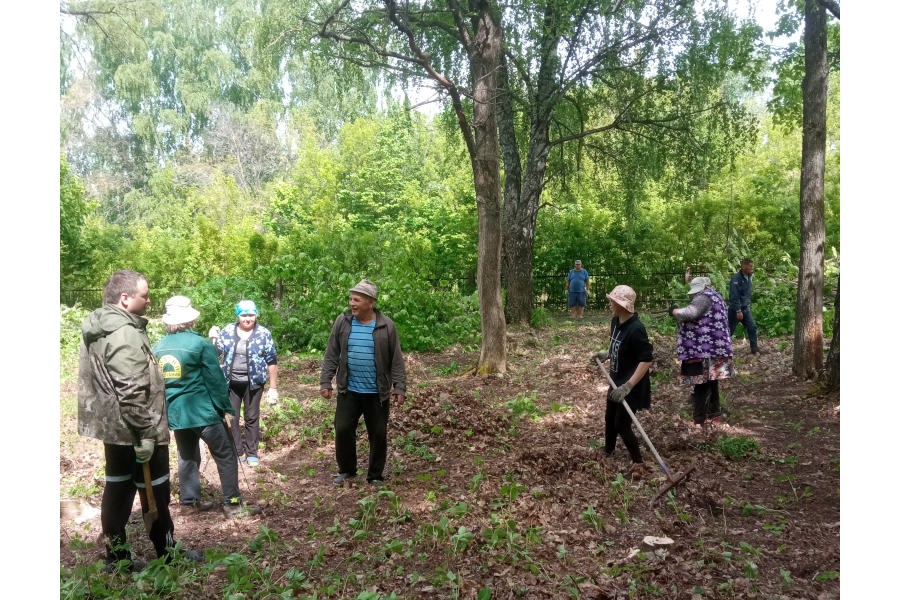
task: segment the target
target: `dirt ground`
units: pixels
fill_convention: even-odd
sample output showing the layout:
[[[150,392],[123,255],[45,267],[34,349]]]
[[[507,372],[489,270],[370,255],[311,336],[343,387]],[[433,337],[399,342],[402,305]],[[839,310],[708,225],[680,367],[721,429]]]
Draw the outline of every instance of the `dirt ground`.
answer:
[[[652,408],[637,415],[658,453],[676,477],[690,470],[690,476],[653,505],[651,501],[668,481],[646,445],[641,448],[652,473],[647,479],[628,480],[630,461],[620,441],[611,464],[601,459],[606,382],[588,357],[608,345],[608,315],[590,315],[582,321],[563,318],[545,329],[509,331],[507,375],[482,379],[463,373],[477,362],[478,348],[453,347],[439,353],[408,353],[409,396],[403,405],[392,407],[386,487],[379,492],[364,482],[340,488],[330,482],[335,469],[330,407],[318,395],[319,360],[287,358],[280,361],[280,407],[264,407],[262,465],[241,470],[241,485],[246,499],[266,507],[259,517],[226,521],[220,512],[180,512],[173,496],[176,538],[187,547],[251,555],[268,569],[270,580],[284,585],[300,569],[304,573],[293,597],[339,598],[378,597],[415,598],[737,598],[829,600],[840,597],[840,398],[816,395],[813,385],[790,376],[790,339],[762,339],[763,355],[751,355],[745,341],[735,341],[737,377],[722,383],[726,424],[698,430],[690,423],[689,388],[678,385],[674,335],[651,335],[655,350]],[[98,505],[102,488],[102,444],[73,436],[75,420],[61,422],[60,498],[80,489],[87,500],[63,502],[60,524],[60,562],[68,567],[102,558]],[[223,598],[226,582],[224,570],[213,570],[205,584],[185,587],[184,598]],[[137,501],[129,528],[136,553],[151,559]],[[203,465],[204,493],[215,499],[220,492],[213,461]],[[368,446],[362,426],[358,438],[361,469],[366,467]]]

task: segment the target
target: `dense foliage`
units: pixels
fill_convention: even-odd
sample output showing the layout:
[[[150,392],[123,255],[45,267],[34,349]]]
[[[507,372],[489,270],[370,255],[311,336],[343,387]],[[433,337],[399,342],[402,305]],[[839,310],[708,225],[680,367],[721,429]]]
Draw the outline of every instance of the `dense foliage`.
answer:
[[[156,311],[172,293],[188,293],[201,311],[204,326],[231,320],[233,303],[251,297],[263,307],[262,322],[274,330],[286,350],[311,351],[323,349],[330,321],[346,306],[346,290],[363,276],[377,281],[383,291],[379,306],[398,321],[405,344],[416,349],[438,348],[458,340],[470,341],[478,330],[474,284],[476,232],[474,202],[463,156],[422,117],[396,110],[380,117],[360,119],[343,127],[336,146],[308,141],[287,176],[258,196],[250,196],[223,172],[205,185],[185,183],[176,166],[156,170],[149,187],[127,195],[133,219],[117,225],[104,219],[64,160],[61,164],[61,258],[64,288],[99,288],[113,268],[134,268],[149,275]],[[767,127],[762,144],[714,180],[693,200],[668,201],[664,188],[648,186],[647,196],[630,218],[625,216],[623,196],[588,174],[564,190],[552,187],[547,192],[549,203],[538,219],[535,252],[535,274],[561,278],[577,256],[594,275],[619,273],[638,278],[653,273],[681,273],[687,265],[710,272],[723,293],[740,257],[753,256],[757,262],[758,318],[761,328],[773,334],[791,331],[799,228],[797,197],[799,162],[797,133]],[[839,153],[831,153],[826,207],[830,265],[839,266]],[[685,292],[673,275],[669,297],[680,298]]]
[[[187,293],[202,312],[201,327],[229,321],[235,301],[252,297],[262,308],[261,322],[272,329],[284,351],[321,351],[332,319],[346,307],[346,290],[363,276],[375,280],[382,290],[378,305],[397,321],[405,348],[433,349],[478,338],[476,278],[477,219],[471,167],[462,143],[443,117],[432,119],[401,102],[388,102],[379,110],[360,98],[353,108],[332,104],[333,119],[323,103],[337,84],[311,56],[309,65],[283,65],[286,86],[279,92],[267,78],[278,72],[252,40],[272,24],[238,2],[216,13],[221,32],[185,27],[183,12],[141,14],[142,2],[121,6],[100,2],[64,4],[63,12],[87,11],[63,37],[61,94],[60,231],[61,288],[98,290],[115,268],[134,268],[149,275],[155,314],[171,294]],[[536,294],[562,295],[564,274],[578,257],[599,281],[652,282],[654,297],[684,299],[683,270],[708,273],[723,293],[740,257],[753,256],[757,267],[757,319],[764,333],[779,334],[792,330],[798,254],[800,131],[773,127],[760,98],[744,98],[744,110],[760,121],[756,143],[730,163],[682,190],[685,179],[663,171],[643,180],[638,194],[589,152],[576,163],[552,163],[535,229],[534,266]],[[826,306],[831,300],[840,258],[839,80],[832,77],[826,178]],[[154,148],[145,133],[171,120],[166,144]],[[362,89],[363,81],[341,71],[349,103]],[[109,126],[89,126],[94,110],[110,112]],[[190,88],[188,74],[200,68],[207,87]],[[290,112],[272,101],[290,88]],[[112,16],[119,20],[115,28],[93,28]],[[140,43],[130,38],[129,29],[145,33]],[[209,3],[194,0],[191,10],[205,10]],[[175,79],[158,82],[168,71]],[[599,292],[592,301],[604,306]]]

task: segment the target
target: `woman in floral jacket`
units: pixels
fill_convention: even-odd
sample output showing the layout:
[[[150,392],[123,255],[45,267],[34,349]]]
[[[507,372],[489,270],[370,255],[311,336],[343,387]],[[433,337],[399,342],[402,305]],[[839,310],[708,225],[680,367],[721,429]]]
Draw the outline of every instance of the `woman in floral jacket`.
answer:
[[[240,460],[252,467],[259,466],[258,450],[260,433],[259,419],[261,398],[264,386],[269,381],[267,400],[271,405],[278,402],[277,381],[277,352],[270,330],[258,324],[258,311],[255,303],[249,299],[237,303],[235,310],[237,322],[226,325],[221,331],[216,325],[210,329],[209,336],[214,343],[221,359],[220,365],[229,383],[229,397],[238,422],[242,403],[244,408],[243,430],[237,421],[231,429]]]
[[[696,277],[690,282],[689,295],[692,301],[684,308],[669,307],[669,313],[679,324],[677,347],[678,356],[681,361],[681,384],[693,386],[693,423],[702,427],[708,420],[714,423],[721,422],[721,411],[718,382],[734,376],[733,353],[729,327],[727,306],[721,294],[713,288],[709,277]]]

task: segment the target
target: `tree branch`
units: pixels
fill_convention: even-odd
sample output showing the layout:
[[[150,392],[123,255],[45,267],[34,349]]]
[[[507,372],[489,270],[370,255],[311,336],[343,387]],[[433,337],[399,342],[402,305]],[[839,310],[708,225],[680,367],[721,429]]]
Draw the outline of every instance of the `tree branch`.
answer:
[[[817,3],[839,20],[840,20],[840,7],[839,3],[835,0],[816,0]]]
[[[391,22],[402,34],[406,36],[408,45],[415,58],[414,62],[423,68],[427,74],[448,92],[459,123],[460,129],[468,149],[470,156],[475,156],[475,141],[465,113],[460,92],[452,81],[435,70],[432,65],[429,56],[418,46],[412,31],[398,15],[395,0],[384,0],[384,4]],[[454,17],[461,21],[461,17],[455,14],[459,11],[454,11]]]

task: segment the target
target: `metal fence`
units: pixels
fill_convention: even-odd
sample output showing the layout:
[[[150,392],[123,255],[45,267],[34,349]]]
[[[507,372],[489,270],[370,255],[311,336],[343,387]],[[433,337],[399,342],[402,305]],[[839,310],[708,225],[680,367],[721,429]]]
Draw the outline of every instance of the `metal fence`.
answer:
[[[588,309],[608,310],[608,301],[605,295],[617,285],[624,284],[633,288],[637,294],[636,305],[639,311],[660,310],[667,307],[672,298],[669,288],[670,283],[673,279],[684,281],[684,272],[674,272],[670,271],[645,274],[638,274],[626,272],[591,273],[587,303]],[[567,272],[559,275],[533,275],[533,286],[534,306],[564,310],[567,306],[568,296],[565,287]],[[706,271],[694,271],[692,276],[709,276]]]
[[[666,308],[671,296],[667,290],[673,278],[682,281],[685,273],[668,271],[645,274],[638,274],[626,272],[590,273],[590,291],[587,301],[589,309],[608,310],[608,303],[605,294],[618,284],[626,284],[635,289],[637,296],[636,305],[640,311],[654,311]],[[533,306],[554,310],[565,310],[567,305],[567,294],[565,288],[566,273],[533,275]],[[94,309],[102,305],[102,289],[66,289],[60,291],[60,304],[67,306],[78,304],[87,309]],[[464,294],[475,293],[477,283],[471,278],[445,278],[428,281],[438,291],[452,291]],[[290,298],[303,298],[310,287],[301,283],[284,282],[281,290],[284,307],[296,305]],[[152,303],[153,317],[162,312],[163,306]],[[695,271],[692,276],[708,275],[707,272]],[[272,300],[276,296],[273,289]]]
[[[79,304],[84,308],[93,309],[102,305],[102,289],[64,289],[60,291],[60,303],[65,306],[70,307]]]

